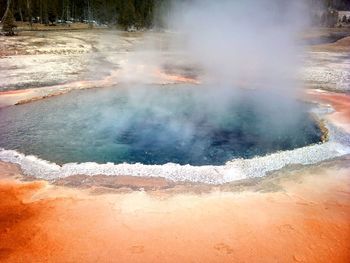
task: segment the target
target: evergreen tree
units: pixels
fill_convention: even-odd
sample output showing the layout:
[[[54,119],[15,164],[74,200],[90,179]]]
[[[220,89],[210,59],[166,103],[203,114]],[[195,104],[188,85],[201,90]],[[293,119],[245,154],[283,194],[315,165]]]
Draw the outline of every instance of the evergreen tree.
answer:
[[[3,26],[2,28],[5,33],[9,36],[13,36],[14,34],[14,30],[12,30],[16,27],[15,22],[15,20],[13,15],[10,9],[8,9],[5,14],[4,18],[3,19]]]
[[[136,18],[136,16],[134,4],[132,0],[125,0],[127,1],[123,1],[123,5],[121,10],[120,19],[120,24],[126,28],[124,29],[126,29],[135,24]]]
[[[89,21],[94,20],[99,23],[114,24],[118,24],[126,29],[134,25],[138,28],[146,27],[150,27],[154,25],[154,17],[163,13],[162,5],[165,3],[178,0],[12,0],[11,10],[17,20],[29,22],[31,25],[33,17],[33,21],[48,24],[49,22],[53,23],[59,19],[66,20],[72,19],[83,21]],[[0,17],[4,15],[7,0],[0,0]]]
[[[7,0],[7,4],[5,13],[2,19],[2,25],[3,23],[2,29],[6,34],[7,35],[12,36],[14,35],[14,31],[12,30],[16,27],[15,23],[15,19],[12,13],[10,8],[11,6],[11,0]]]

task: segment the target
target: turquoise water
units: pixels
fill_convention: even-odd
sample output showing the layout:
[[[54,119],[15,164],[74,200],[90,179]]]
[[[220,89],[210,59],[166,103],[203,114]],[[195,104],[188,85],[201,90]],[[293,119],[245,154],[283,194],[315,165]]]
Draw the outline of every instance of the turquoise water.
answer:
[[[227,95],[196,86],[182,86],[155,86],[126,88],[122,87],[79,91],[23,105],[0,109],[0,147],[7,149],[15,149],[26,154],[32,154],[44,159],[61,164],[69,162],[86,162],[91,161],[101,163],[111,162],[118,163],[126,162],[131,163],[156,164],[173,163],[198,165],[213,164],[218,165],[234,158],[247,158],[283,150],[291,149],[319,142],[321,133],[308,114],[309,106],[301,102],[293,101],[271,100],[271,94],[257,91],[242,91]]]

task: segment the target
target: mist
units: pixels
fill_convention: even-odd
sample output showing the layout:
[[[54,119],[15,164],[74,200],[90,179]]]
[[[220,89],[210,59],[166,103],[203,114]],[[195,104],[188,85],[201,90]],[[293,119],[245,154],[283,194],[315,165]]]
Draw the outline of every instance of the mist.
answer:
[[[240,133],[249,134],[251,129],[255,130],[254,147],[265,146],[266,138],[280,137],[292,138],[290,131],[296,131],[300,123],[310,121],[306,119],[305,108],[296,103],[302,84],[298,80],[298,74],[303,47],[298,44],[301,31],[309,24],[306,7],[302,1],[261,0],[233,1],[174,1],[163,19],[166,25],[166,32],[145,34],[144,40],[138,44],[133,52],[129,52],[121,64],[119,79],[128,88],[127,99],[130,106],[126,115],[117,117],[124,119],[114,128],[117,135],[133,129],[129,120],[140,118],[140,112],[150,112],[149,118],[163,124],[163,128],[151,126],[144,139],[148,141],[153,132],[158,139],[157,144],[166,145],[167,138],[176,137],[178,142],[186,144],[195,142],[193,154],[207,150],[208,142],[203,134],[213,134],[222,117],[232,111],[232,107],[248,107],[254,119],[254,125],[248,124],[248,120],[241,116],[237,116],[237,126],[241,126]],[[186,73],[187,68],[193,68],[198,74],[199,85],[193,85],[190,91],[180,95],[176,92],[161,92],[156,88],[151,88],[150,84],[159,82],[159,74],[172,67],[175,73],[182,68],[186,69],[180,73]],[[190,108],[190,112],[176,115],[176,108]],[[104,114],[108,116],[113,115],[113,110]],[[198,123],[207,122],[199,128]],[[109,125],[102,121],[101,126]],[[139,144],[143,144],[141,135]],[[142,130],[142,124],[137,127]],[[164,84],[163,89],[169,88]],[[181,91],[181,86],[177,88]]]
[[[217,96],[223,96],[222,100],[233,95],[243,88],[253,89],[258,88],[267,89],[279,96],[290,97],[292,101],[295,93],[302,86],[298,81],[298,71],[300,67],[300,59],[303,52],[299,39],[301,31],[309,24],[307,7],[304,1],[270,0],[224,1],[194,0],[190,1],[172,1],[162,20],[167,28],[167,33],[147,36],[144,41],[137,46],[134,52],[130,52],[121,66],[120,80],[124,82],[151,83],[155,82],[159,72],[164,72],[165,67],[181,68],[191,67],[200,72],[199,78],[201,85]]]

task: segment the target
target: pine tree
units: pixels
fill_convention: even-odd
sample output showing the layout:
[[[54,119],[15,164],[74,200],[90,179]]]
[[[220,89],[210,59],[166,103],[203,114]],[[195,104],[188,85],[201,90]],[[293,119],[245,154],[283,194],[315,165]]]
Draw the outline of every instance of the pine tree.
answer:
[[[15,19],[10,9],[10,7],[11,1],[8,0],[7,3],[7,8],[2,21],[3,25],[2,30],[7,34],[5,35],[13,36],[14,34],[14,30],[12,30],[16,27],[15,23]]]
[[[124,26],[125,28],[126,29],[131,26],[135,24],[136,16],[135,12],[135,8],[132,0],[128,0],[125,2],[124,3],[121,15],[120,24]]]

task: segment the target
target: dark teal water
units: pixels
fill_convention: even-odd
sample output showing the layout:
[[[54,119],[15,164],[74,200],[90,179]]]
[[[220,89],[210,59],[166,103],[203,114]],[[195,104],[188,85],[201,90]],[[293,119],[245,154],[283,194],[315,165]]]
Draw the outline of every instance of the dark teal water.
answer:
[[[7,149],[15,149],[26,154],[32,154],[57,163],[78,162],[99,162],[161,164],[170,162],[182,164],[202,165],[209,164],[223,164],[227,161],[237,157],[247,158],[277,151],[291,149],[319,142],[321,133],[308,114],[309,106],[300,102],[273,98],[274,94],[256,91],[242,91],[228,95],[200,87],[176,86],[151,86],[144,88],[115,88],[78,91],[28,104],[0,109],[0,147]]]

